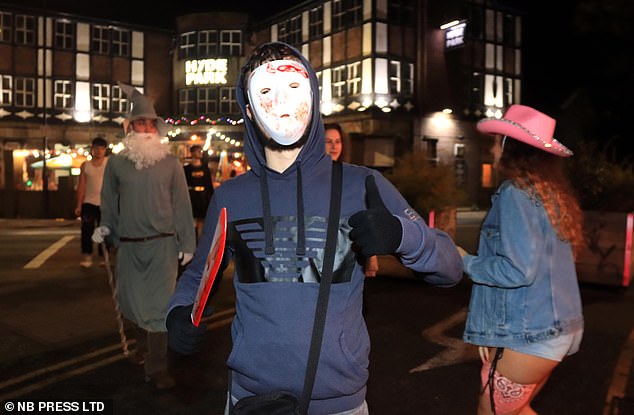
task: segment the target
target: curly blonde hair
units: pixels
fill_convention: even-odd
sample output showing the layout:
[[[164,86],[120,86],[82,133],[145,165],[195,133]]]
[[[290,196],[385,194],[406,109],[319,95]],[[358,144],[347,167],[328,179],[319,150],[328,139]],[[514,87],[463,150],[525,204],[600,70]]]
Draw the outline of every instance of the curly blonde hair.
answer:
[[[513,182],[515,186],[537,196],[543,205],[550,222],[560,239],[571,243],[575,257],[584,243],[583,228],[583,214],[569,181],[564,171],[562,158],[556,156],[511,138],[506,138],[504,146],[504,150],[500,162],[501,171],[504,176]]]

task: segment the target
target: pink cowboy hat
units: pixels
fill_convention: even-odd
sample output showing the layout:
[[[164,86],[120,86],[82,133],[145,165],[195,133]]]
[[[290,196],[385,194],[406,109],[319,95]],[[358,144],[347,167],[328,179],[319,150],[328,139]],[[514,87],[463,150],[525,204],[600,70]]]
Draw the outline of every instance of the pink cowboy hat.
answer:
[[[530,107],[521,105],[511,105],[501,119],[491,118],[484,119],[478,122],[477,127],[478,131],[491,134],[498,134],[510,137],[555,155],[562,157],[569,157],[574,153],[553,137],[556,121],[552,118]]]

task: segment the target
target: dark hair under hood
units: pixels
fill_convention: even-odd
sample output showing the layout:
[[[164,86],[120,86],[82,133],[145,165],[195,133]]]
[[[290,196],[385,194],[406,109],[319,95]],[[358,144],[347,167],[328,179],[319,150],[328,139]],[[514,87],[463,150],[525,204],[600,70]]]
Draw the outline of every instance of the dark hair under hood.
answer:
[[[275,44],[287,47],[299,59],[309,75],[310,84],[313,97],[311,117],[310,123],[308,127],[308,138],[301,150],[294,165],[301,164],[302,168],[308,168],[317,163],[321,158],[326,156],[325,147],[323,140],[324,134],[324,128],[320,110],[319,84],[315,73],[311,65],[301,53],[293,47],[283,42],[270,42],[259,47]],[[246,108],[246,94],[244,88],[244,78],[246,70],[243,69],[238,80],[236,87],[237,100],[242,112],[246,131],[245,148],[245,152],[251,168],[258,177],[261,173],[262,166],[266,166],[266,160],[258,127],[254,123],[247,115]],[[289,169],[293,169],[292,165]]]

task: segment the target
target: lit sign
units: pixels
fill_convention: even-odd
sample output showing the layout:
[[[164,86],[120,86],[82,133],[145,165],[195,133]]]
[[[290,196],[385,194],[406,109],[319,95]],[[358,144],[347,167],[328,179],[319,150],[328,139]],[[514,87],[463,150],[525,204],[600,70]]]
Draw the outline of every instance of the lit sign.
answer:
[[[445,34],[445,45],[447,49],[458,47],[464,45],[465,39],[464,40],[466,26],[466,22],[461,22],[446,29]]]
[[[191,60],[185,62],[185,67],[186,85],[198,85],[221,84],[227,84],[227,59],[204,59],[202,60]]]

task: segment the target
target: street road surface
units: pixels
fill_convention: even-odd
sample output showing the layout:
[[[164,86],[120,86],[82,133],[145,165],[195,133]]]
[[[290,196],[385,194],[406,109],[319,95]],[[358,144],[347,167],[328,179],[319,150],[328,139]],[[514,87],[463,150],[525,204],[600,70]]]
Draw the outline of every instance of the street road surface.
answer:
[[[110,400],[116,414],[222,414],[226,395],[226,359],[230,350],[230,323],[234,312],[232,280],[226,277],[218,296],[212,300],[217,312],[206,321],[210,329],[202,351],[191,357],[169,355],[178,386],[171,393],[158,393],[144,383],[142,368],[131,366],[123,357],[106,270],[97,263],[90,269],[80,269],[79,224],[68,225],[45,228],[0,228],[0,395],[0,403],[32,400]],[[366,280],[365,313],[372,342],[367,400],[372,414],[475,414],[479,383],[479,365],[475,348],[461,341],[470,289],[468,280],[449,290],[431,287],[415,279],[385,276]],[[579,353],[562,363],[535,402],[534,408],[541,414],[609,414],[611,396],[632,396],[632,380],[629,374],[634,346],[634,303],[632,293],[594,286],[582,286],[586,333]],[[623,414],[632,409],[623,403]]]

